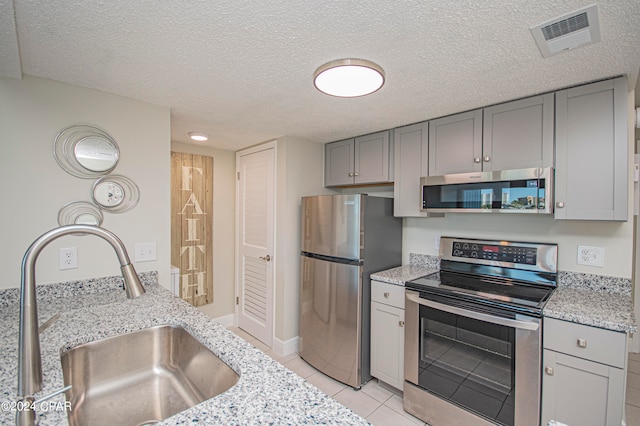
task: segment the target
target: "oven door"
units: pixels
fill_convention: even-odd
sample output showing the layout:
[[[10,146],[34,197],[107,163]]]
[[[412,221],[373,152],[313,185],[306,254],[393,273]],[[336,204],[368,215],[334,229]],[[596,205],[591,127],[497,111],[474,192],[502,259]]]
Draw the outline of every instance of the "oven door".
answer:
[[[540,319],[507,312],[482,312],[469,306],[459,307],[452,298],[447,302],[447,298],[406,289],[405,310],[405,409],[433,426],[455,424],[495,424],[525,426],[539,424],[540,399],[541,338]]]

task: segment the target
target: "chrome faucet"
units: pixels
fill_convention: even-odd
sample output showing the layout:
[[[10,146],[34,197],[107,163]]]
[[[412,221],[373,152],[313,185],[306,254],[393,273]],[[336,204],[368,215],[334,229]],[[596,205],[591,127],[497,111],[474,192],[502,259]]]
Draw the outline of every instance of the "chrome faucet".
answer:
[[[36,294],[35,263],[41,251],[49,242],[66,235],[95,235],[107,241],[114,248],[120,263],[127,297],[131,299],[142,295],[145,291],[130,260],[124,244],[116,235],[105,229],[90,225],[69,225],[59,227],[46,232],[33,242],[26,252],[22,262],[22,269],[20,295],[19,340],[18,377],[17,394],[20,399],[33,404],[33,395],[42,389],[42,367],[38,326]],[[31,410],[18,410],[15,424],[35,424],[35,412]]]

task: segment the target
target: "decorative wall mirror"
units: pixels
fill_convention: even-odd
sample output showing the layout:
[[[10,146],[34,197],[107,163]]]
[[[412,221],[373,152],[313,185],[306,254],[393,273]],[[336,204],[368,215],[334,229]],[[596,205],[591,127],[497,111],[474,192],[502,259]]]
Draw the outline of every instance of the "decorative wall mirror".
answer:
[[[74,176],[87,179],[106,175],[116,167],[120,156],[119,147],[113,138],[105,131],[94,126],[86,125],[74,125],[62,130],[55,138],[53,150],[54,156],[59,165],[68,173]]]
[[[116,175],[109,175],[96,180],[92,189],[92,199],[102,210],[114,213],[122,213],[130,210],[137,205],[139,198],[139,190],[136,184],[130,179],[124,176]]]
[[[74,201],[76,202],[71,202],[63,206],[60,210],[58,216],[58,222],[60,226],[78,224],[100,226],[103,220],[103,215],[99,208],[95,205],[91,203],[82,201]]]

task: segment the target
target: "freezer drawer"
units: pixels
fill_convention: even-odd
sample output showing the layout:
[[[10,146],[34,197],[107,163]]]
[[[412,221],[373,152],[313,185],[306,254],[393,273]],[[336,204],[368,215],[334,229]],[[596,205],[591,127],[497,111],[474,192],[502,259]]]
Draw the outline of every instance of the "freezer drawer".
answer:
[[[311,365],[333,378],[355,388],[360,387],[362,378],[361,352],[362,326],[361,322],[362,300],[362,266],[358,265],[339,263],[302,256],[301,265],[300,344],[300,356]]]

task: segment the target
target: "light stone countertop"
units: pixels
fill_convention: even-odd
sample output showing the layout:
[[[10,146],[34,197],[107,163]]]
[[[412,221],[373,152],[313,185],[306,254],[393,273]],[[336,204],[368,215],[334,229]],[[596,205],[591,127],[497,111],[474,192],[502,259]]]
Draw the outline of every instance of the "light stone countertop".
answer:
[[[63,387],[63,378],[59,353],[81,344],[103,338],[164,324],[180,325],[199,340],[240,375],[238,383],[228,391],[169,418],[160,424],[256,425],[261,424],[284,425],[325,424],[368,425],[366,421],[218,323],[157,285],[157,273],[141,273],[147,293],[130,301],[121,289],[121,277],[37,286],[39,319],[41,324],[57,313],[61,314],[60,318],[41,334],[41,348],[44,376],[44,389],[36,395],[36,399]],[[16,401],[18,338],[18,289],[0,290],[0,313],[2,356],[0,360],[0,401]],[[68,424],[65,411],[37,412],[40,426]],[[14,424],[15,412],[0,411],[0,424]],[[51,400],[64,406],[64,395],[58,395]]]
[[[592,290],[567,287],[558,287],[544,308],[544,317],[553,318],[615,331],[634,333],[638,331],[630,296],[613,293],[600,292]]]
[[[374,280],[397,285],[402,286],[407,282],[438,271],[439,270],[428,266],[421,265],[409,264],[371,274],[370,279]]]

